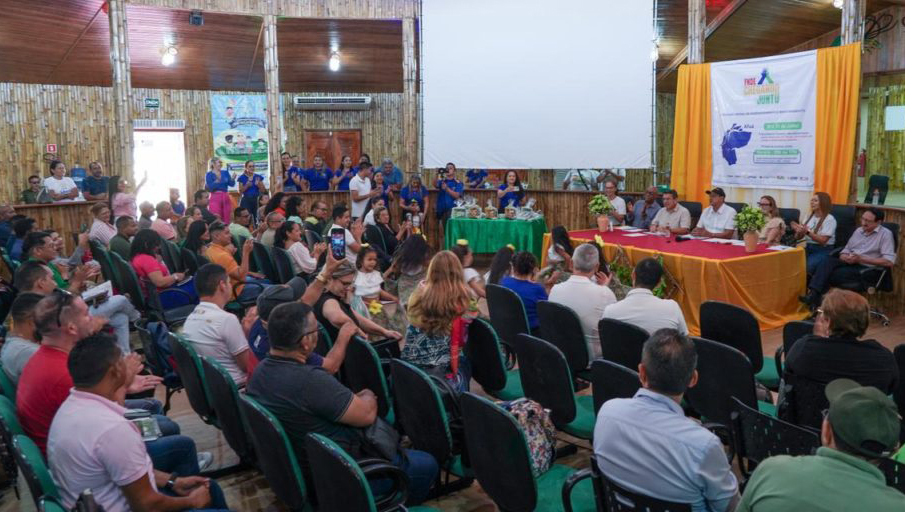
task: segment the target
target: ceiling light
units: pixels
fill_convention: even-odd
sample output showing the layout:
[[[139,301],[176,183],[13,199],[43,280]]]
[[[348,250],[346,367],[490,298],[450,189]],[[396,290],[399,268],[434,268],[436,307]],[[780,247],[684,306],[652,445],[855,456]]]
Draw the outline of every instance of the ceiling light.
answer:
[[[170,66],[175,62],[178,51],[175,46],[170,46],[166,48],[165,47],[161,60],[162,65],[166,66]]]
[[[842,9],[844,5],[844,0],[833,0],[833,6],[839,9]]]
[[[328,64],[330,70],[335,72],[340,69],[340,58],[339,53],[334,51],[331,55]]]

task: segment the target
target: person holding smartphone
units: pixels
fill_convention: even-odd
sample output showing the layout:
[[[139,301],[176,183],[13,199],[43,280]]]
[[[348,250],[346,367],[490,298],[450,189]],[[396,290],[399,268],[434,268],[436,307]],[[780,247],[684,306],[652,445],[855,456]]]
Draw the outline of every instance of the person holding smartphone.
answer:
[[[364,228],[360,219],[352,223],[350,212],[344,204],[339,204],[334,207],[333,212],[333,227],[330,232],[331,242],[331,249],[335,258],[340,259],[344,254],[346,259],[353,264],[357,259],[357,254],[361,247],[361,241]],[[339,250],[340,241],[341,241],[343,250]]]
[[[456,165],[450,162],[446,164],[445,168],[440,170],[438,174],[438,178],[435,183],[435,187],[438,191],[436,210],[436,217],[440,222],[441,240],[443,237],[446,222],[449,218],[456,201],[461,197],[464,189],[464,184],[456,179]]]

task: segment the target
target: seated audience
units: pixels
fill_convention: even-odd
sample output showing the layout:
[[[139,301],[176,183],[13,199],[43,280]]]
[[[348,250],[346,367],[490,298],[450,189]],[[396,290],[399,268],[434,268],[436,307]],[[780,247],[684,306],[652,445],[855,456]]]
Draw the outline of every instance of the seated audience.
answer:
[[[200,256],[204,256],[211,239],[207,223],[203,221],[194,221],[190,223],[185,240],[183,242],[182,246],[190,251],[194,254]]]
[[[671,235],[684,235],[689,233],[691,225],[691,218],[690,213],[685,207],[678,203],[678,194],[675,190],[671,189],[664,192],[663,197],[664,207],[659,210],[651,222],[650,229],[652,231],[665,233]]]
[[[486,284],[500,284],[502,279],[510,275],[512,267],[512,262],[515,252],[515,248],[510,244],[499,249],[492,258],[490,267],[488,271],[484,276],[484,280]]]
[[[825,384],[837,378],[849,378],[864,386],[874,386],[884,393],[891,394],[899,378],[897,365],[892,352],[876,341],[859,339],[866,334],[870,319],[869,304],[865,298],[854,292],[834,288],[823,297],[814,326],[814,333],[798,340],[790,349],[783,368],[784,373],[802,377]]]
[[[277,212],[285,217],[287,213],[286,209],[288,202],[289,196],[282,192],[276,192],[270,199],[267,204],[264,211],[265,215],[267,215],[273,212]]]
[[[361,238],[364,231],[364,227],[360,220],[352,221],[350,212],[344,204],[334,206],[332,215],[333,221],[333,229],[342,228],[345,233],[345,245],[346,257],[349,262],[354,264],[357,259],[357,254],[361,247]]]
[[[763,228],[758,232],[758,242],[770,245],[778,244],[785,231],[785,221],[781,216],[775,200],[772,196],[767,195],[760,198],[758,205],[767,218],[767,222]]]
[[[139,229],[150,229],[153,223],[152,217],[155,211],[154,205],[147,201],[143,201],[139,206],[139,210],[140,214],[138,221]]]
[[[657,202],[658,190],[655,186],[647,187],[643,201],[636,201],[633,206],[632,211],[630,214],[632,226],[646,230],[650,230],[652,222],[661,208],[660,204]]]
[[[253,237],[249,228],[251,226],[252,216],[251,210],[241,207],[240,207],[233,210],[233,220],[228,227],[231,235],[240,238],[244,238],[248,239]]]
[[[325,251],[327,247],[326,243],[317,243],[310,252],[302,240],[303,233],[301,225],[287,220],[276,232],[274,239],[274,247],[278,247],[286,250],[290,257],[294,274],[310,274],[314,273],[317,267],[319,257]]]
[[[312,204],[312,208],[310,212],[310,216],[305,219],[306,229],[310,230],[321,236],[324,236],[329,220],[330,210],[325,202],[319,199]]]
[[[476,270],[472,268],[473,260],[473,254],[468,244],[468,241],[463,239],[459,241],[450,251],[456,255],[463,268],[463,278],[472,296],[478,298],[486,298],[486,293],[485,286],[482,277]]]
[[[124,417],[123,397],[127,389],[135,383],[137,367],[129,364],[110,336],[99,334],[83,339],[71,349],[62,369],[74,387],[66,392],[49,429],[47,458],[64,506],[73,507],[82,491],[89,489],[98,505],[107,510],[144,510],[227,509],[224,497],[216,483],[207,478],[192,475],[200,472],[197,463],[162,469],[154,467],[147,447],[135,425]],[[194,451],[193,442],[189,451]]]
[[[132,242],[130,252],[130,261],[143,288],[145,284],[144,280],[149,280],[159,291],[179,284],[185,277],[184,273],[178,272],[171,274],[166,266],[161,260],[160,252],[163,241],[155,231],[148,229],[138,231]],[[165,310],[168,305],[161,296]]]
[[[13,383],[17,384],[23,368],[34,353],[38,350],[40,343],[36,336],[34,322],[34,310],[37,304],[44,296],[40,294],[26,292],[18,294],[11,306],[9,313],[12,321],[0,351],[0,360],[3,370]]]
[[[685,391],[697,383],[696,354],[694,343],[686,336],[673,329],[662,329],[655,332],[644,344],[638,371],[642,387],[631,399],[612,399],[604,403],[598,412],[593,439],[594,456],[601,472],[608,478],[624,488],[661,500],[691,504],[694,511],[733,511],[739,498],[737,481],[719,438],[696,421],[685,416],[681,404]]]
[[[174,226],[170,223],[170,219],[173,215],[172,205],[167,201],[161,201],[156,206],[156,211],[157,215],[155,220],[151,224],[150,228],[159,234],[163,240],[170,241],[175,241],[176,237],[176,232]]]
[[[409,299],[408,314],[411,323],[406,332],[405,341],[400,358],[435,376],[449,380],[454,389],[467,392],[471,376],[470,366],[464,355],[464,340],[467,323],[463,317],[472,313],[471,296],[465,284],[461,265],[457,257],[449,251],[441,251],[434,256],[428,268],[426,279],[420,283]]]
[[[537,301],[548,299],[547,289],[556,281],[559,275],[553,274],[543,285],[533,281],[537,267],[537,261],[532,253],[525,251],[520,251],[513,256],[511,275],[502,278],[500,285],[513,291],[519,296],[524,306],[529,326],[533,332],[539,327],[539,323],[536,310]]]
[[[28,179],[29,188],[20,193],[20,199],[23,204],[34,204],[52,202],[46,193],[42,194],[43,186],[41,178],[37,175],[31,175]]]
[[[30,232],[26,237],[23,246],[23,256],[32,261],[43,263],[52,271],[54,279],[58,287],[80,293],[84,287],[87,280],[99,274],[99,270],[95,266],[81,265],[77,266],[69,272],[68,279],[63,277],[63,270],[54,261],[60,256],[57,246],[53,241],[51,234],[45,231]],[[79,251],[84,251],[87,244],[87,234],[81,234],[79,244]]]
[[[61,202],[82,201],[84,200],[78,187],[71,177],[65,176],[66,172],[66,167],[60,160],[53,160],[50,164],[50,168],[51,176],[44,179],[43,184],[49,195],[54,202]]]
[[[424,279],[428,265],[430,261],[432,252],[424,237],[419,235],[406,238],[398,247],[389,269],[384,272],[384,279],[389,282],[395,281],[399,299],[401,304],[405,305],[417,285]]]
[[[602,318],[609,318],[633,324],[647,331],[652,334],[658,330],[665,328],[674,329],[684,335],[689,333],[684,316],[677,302],[671,299],[662,299],[654,295],[653,291],[661,281],[663,274],[663,268],[657,260],[652,258],[645,258],[638,262],[632,273],[633,289],[629,291],[624,299],[605,308]]]
[[[109,181],[109,177],[103,175],[103,170],[102,166],[99,162],[95,161],[89,164],[89,174],[82,180],[82,190],[84,198],[88,201],[108,201]]]
[[[10,238],[13,234],[12,219],[16,214],[15,209],[10,204],[0,204],[0,247],[6,247]]]
[[[821,429],[821,446],[814,455],[797,457],[777,455],[760,462],[747,483],[744,493],[736,512],[865,510],[876,511],[905,510],[905,495],[886,483],[886,476],[876,465],[895,451],[898,445],[901,419],[895,403],[881,391],[869,386],[861,387],[855,382],[847,379],[837,379],[827,386],[826,393],[830,406],[824,417]]]
[[[251,352],[238,318],[223,309],[233,296],[226,270],[213,262],[200,267],[193,278],[200,302],[186,320],[183,329],[183,334],[196,350],[199,356],[211,357],[227,370],[237,386],[244,386],[253,364]]]
[[[725,204],[725,193],[722,188],[717,187],[705,192],[709,195],[710,205],[702,213],[696,228],[692,231],[692,235],[713,238],[722,238],[727,239],[732,238],[735,231],[735,217],[737,213],[733,208]]]
[[[273,247],[275,234],[277,230],[282,226],[285,221],[285,215],[276,211],[273,211],[265,215],[266,230],[260,233],[260,243],[268,247]]]
[[[317,343],[317,323],[310,307],[306,304],[288,303],[276,307],[269,316],[270,355],[260,363],[249,382],[247,392],[277,417],[285,430],[306,475],[311,475],[304,448],[305,437],[309,432],[327,436],[354,458],[360,459],[370,455],[363,446],[362,430],[375,422],[377,417],[377,400],[373,392],[367,389],[355,394],[322,368],[306,364]],[[438,475],[438,465],[431,455],[416,450],[404,449],[390,462],[407,473],[410,482],[408,504],[416,504],[424,500]],[[358,329],[349,321],[343,326],[334,339],[350,338]],[[376,481],[372,486],[379,496],[380,487]]]
[[[110,241],[117,231],[110,222],[111,213],[107,203],[101,202],[95,204],[91,207],[90,211],[94,219],[89,231],[89,239],[95,241],[106,248],[109,245]]]
[[[302,196],[290,196],[286,202],[285,211],[286,209],[286,218],[298,224],[302,224],[302,219],[307,216],[307,203]]]
[[[363,223],[365,227],[372,226],[376,225],[375,216],[375,209],[379,207],[386,208],[386,203],[384,199],[380,196],[376,196],[371,198],[368,205],[368,210],[364,217]]]
[[[117,254],[125,260],[130,262],[131,256],[131,239],[135,236],[138,231],[138,226],[136,221],[130,216],[121,216],[116,219],[115,225],[118,232],[110,239],[109,246],[109,250]]]
[[[579,318],[588,348],[588,353],[593,358],[600,357],[601,352],[598,328],[599,319],[604,316],[605,309],[616,302],[616,296],[608,286],[609,276],[600,271],[599,251],[595,246],[586,243],[578,246],[574,251],[572,257],[573,274],[564,282],[554,285],[549,295],[549,301],[564,305],[572,309]]]
[[[208,208],[210,202],[211,196],[209,191],[201,189],[196,191],[193,196],[194,206],[197,206],[201,212],[202,220],[209,224],[218,219],[218,216],[211,212]]]
[[[806,268],[809,275],[815,273],[820,263],[827,259],[834,248],[837,222],[831,213],[832,199],[826,192],[816,192],[810,201],[811,212],[804,225],[792,221],[791,226],[797,240],[805,240]]]
[[[205,253],[205,257],[211,262],[216,264],[225,269],[229,277],[230,297],[242,302],[252,301],[270,282],[266,280],[262,274],[248,270],[254,243],[253,239],[247,239],[241,249],[242,253],[241,264],[236,262],[234,255],[237,248],[232,245],[232,238],[225,224],[219,221],[215,221],[209,227],[211,243]]]
[[[35,231],[36,227],[36,220],[28,217],[15,220],[12,224],[14,236],[10,238],[6,246],[8,256],[14,261],[21,261],[23,258],[23,248],[25,239],[28,234]]]
[[[137,194],[140,189],[146,182],[147,178],[147,173],[144,178],[136,187],[134,191],[129,192],[129,185],[128,180],[120,176],[112,176],[109,182],[108,196],[111,197],[111,207],[113,211],[114,219],[123,216],[129,216],[135,218],[137,213]]]
[[[811,306],[819,303],[821,295],[834,285],[839,285],[848,281],[860,282],[862,271],[869,268],[884,267],[891,270],[896,260],[895,244],[892,232],[881,224],[885,214],[882,209],[870,208],[861,214],[861,226],[855,230],[838,257],[831,256],[823,259],[816,267],[808,284],[809,294],[802,299]]]

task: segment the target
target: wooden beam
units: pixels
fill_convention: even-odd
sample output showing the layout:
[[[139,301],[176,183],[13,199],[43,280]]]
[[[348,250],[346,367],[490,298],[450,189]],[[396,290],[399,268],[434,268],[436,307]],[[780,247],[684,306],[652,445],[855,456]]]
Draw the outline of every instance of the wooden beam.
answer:
[[[46,82],[50,83],[53,76],[62,64],[67,60],[69,56],[90,28],[102,10],[104,3],[98,8],[92,17],[73,42],[67,49],[63,56],[50,72],[47,76]]]
[[[403,120],[402,124],[403,134],[403,147],[402,162],[404,171],[410,173],[420,173],[420,158],[418,145],[419,135],[417,83],[418,64],[416,60],[415,43],[415,21],[413,17],[407,17],[402,20],[403,60]]]
[[[706,27],[704,37],[705,41],[714,32],[742,6],[746,3],[747,0],[734,0],[721,10],[717,15]],[[686,45],[672,60],[664,69],[657,74],[657,80],[660,81],[678,68],[686,59],[688,55],[688,46]]]
[[[110,168],[119,174],[134,182],[133,155],[134,142],[133,133],[132,94],[129,48],[125,4],[125,0],[109,0],[107,4],[110,30],[110,59],[111,63],[114,131],[114,138]]]
[[[283,182],[282,167],[280,158],[282,139],[282,128],[280,106],[279,71],[277,40],[277,17],[273,14],[265,14],[263,23],[264,37],[265,94],[267,103],[268,143],[270,166],[270,190],[272,194],[282,190]]]
[[[687,46],[687,60],[689,64],[698,64],[704,62],[706,31],[706,5],[705,0],[688,0]]]
[[[262,42],[265,28],[264,22],[262,21],[257,40],[247,79],[246,85],[246,89],[250,89],[250,82],[252,78],[257,56],[260,47]]]
[[[862,41],[864,34],[864,22],[867,0],[845,0],[842,10],[841,33],[841,44],[846,45]]]

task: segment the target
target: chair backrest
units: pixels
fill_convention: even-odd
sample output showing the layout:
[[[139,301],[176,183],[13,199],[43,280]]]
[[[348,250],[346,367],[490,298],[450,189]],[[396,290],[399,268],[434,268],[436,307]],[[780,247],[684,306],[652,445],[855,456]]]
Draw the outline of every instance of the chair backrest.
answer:
[[[140,282],[131,264],[123,259],[117,253],[109,252],[108,254],[114,265],[119,277],[119,289],[121,293],[128,295],[131,302],[136,309],[143,312],[146,311],[147,307],[144,297],[144,293],[140,286]]]
[[[763,351],[759,326],[757,320],[750,312],[743,308],[732,304],[718,301],[704,301],[700,307],[701,337],[710,340],[720,342],[737,349],[744,353],[749,359],[755,374],[761,371],[763,364]]]
[[[48,496],[59,499],[58,491],[39,449],[35,443],[28,437],[22,434],[14,436],[12,446],[20,472],[26,481],[36,506],[41,496]]]
[[[893,291],[894,287],[893,274],[891,271],[886,271],[878,287],[879,291],[889,292]],[[898,251],[900,226],[898,223],[888,222],[883,222],[882,226],[890,230],[894,244],[895,251]]]
[[[791,348],[800,338],[813,333],[814,322],[806,321],[793,321],[786,323],[783,327],[783,350],[786,355]]]
[[[216,415],[210,403],[204,384],[203,370],[201,366],[200,359],[189,341],[174,333],[169,333],[170,347],[176,363],[176,367],[192,408],[206,424],[215,421]]]
[[[520,297],[513,291],[500,285],[488,284],[486,288],[486,296],[491,324],[501,340],[506,343],[511,345],[518,334],[531,333],[525,309]]]
[[[194,275],[202,264],[200,263],[199,256],[188,248],[182,247],[180,251],[181,260],[185,268],[185,272],[189,275]]]
[[[469,327],[468,342],[465,346],[465,354],[472,367],[472,378],[488,392],[500,391],[506,387],[507,377],[505,364],[498,337],[492,326],[483,319],[478,318],[472,321]]]
[[[116,289],[121,289],[118,271],[115,267],[111,257],[109,251],[105,250],[103,246],[97,242],[92,240],[89,243],[93,259],[98,262],[101,268],[101,272],[104,279],[110,281]]]
[[[724,203],[734,209],[737,213],[741,212],[746,205],[747,207],[747,203],[735,202],[728,202],[728,201]]]
[[[820,434],[816,431],[798,426],[778,419],[763,413],[733,398],[735,410],[732,414],[732,427],[735,452],[747,464],[740,464],[743,474],[747,477],[753,470],[753,466],[769,457],[776,455],[810,455],[821,446]]]
[[[533,511],[537,504],[537,485],[532,473],[530,456],[524,435],[518,423],[508,412],[486,399],[466,391],[460,398],[460,402],[465,430],[465,440],[472,469],[482,488],[501,510],[516,512],[526,512]]]
[[[614,398],[631,398],[641,387],[639,375],[635,370],[627,368],[617,363],[603,359],[597,359],[591,363],[591,379],[595,414],[605,402]]]
[[[295,275],[290,257],[287,251],[281,248],[274,247],[272,251],[272,258],[277,279],[276,284],[284,284],[289,282]]]
[[[39,500],[38,507],[39,512],[68,512],[62,505],[58,500],[50,497],[43,497]]]
[[[519,363],[519,373],[526,398],[539,402],[543,407],[551,410],[551,418],[556,426],[566,425],[573,421],[577,412],[572,378],[566,358],[556,346],[539,338],[526,334],[519,334],[513,344]]]
[[[279,277],[273,262],[270,249],[262,243],[255,241],[253,247],[253,257],[260,272],[264,274],[266,278],[272,282],[279,282]]]
[[[14,455],[11,450],[13,439],[16,435],[24,435],[16,414],[15,403],[11,400],[4,396],[0,396],[0,438],[2,446],[6,448],[0,456],[0,461],[7,475],[14,481],[17,473],[17,467]]]
[[[828,408],[829,404],[825,394],[826,384],[788,372],[784,372],[783,379],[783,385],[785,391],[783,401],[778,409],[778,414],[781,419],[797,425],[817,429],[821,428],[823,417],[822,411]]]
[[[800,210],[795,208],[780,208],[779,212],[787,227],[793,222],[800,223]]]
[[[318,233],[310,229],[305,228],[305,235],[308,247],[312,248],[318,243],[323,242],[323,237]]]
[[[411,440],[413,448],[430,453],[441,465],[450,457],[453,442],[443,401],[437,389],[429,376],[419,368],[399,359],[394,359],[390,362],[397,419],[401,428]]]
[[[16,395],[16,385],[4,370],[2,363],[0,363],[0,393],[14,402]]]
[[[182,255],[179,247],[171,241],[163,241],[161,248],[161,254],[167,266],[171,273],[180,272],[185,272],[186,268],[182,259]]]
[[[873,194],[874,190],[879,189],[879,195],[877,204],[881,205],[885,204],[885,200],[888,192],[890,177],[882,175],[872,174],[869,178],[865,193],[864,201],[863,202],[868,204],[873,203]]]
[[[686,398],[693,408],[706,417],[708,421],[720,423],[728,427],[731,422],[731,414],[734,409],[733,396],[751,408],[757,408],[757,403],[754,380],[754,374],[748,358],[740,351],[727,345],[706,339],[692,337],[697,353],[698,384],[686,391]]]
[[[880,460],[878,467],[884,474],[887,485],[894,488],[903,493],[905,493],[905,465],[890,458],[885,458]]]
[[[692,512],[691,504],[664,501],[625,489],[608,478],[597,468],[596,464],[592,464],[594,477],[600,481],[599,488],[601,492],[605,506],[605,512],[632,512],[636,511],[653,512]]]
[[[379,253],[389,256],[393,256],[388,253],[387,246],[380,228],[375,225],[367,225],[365,228],[364,237],[366,242],[377,249]]]
[[[364,389],[369,389],[376,395],[378,404],[378,416],[390,420],[392,409],[387,381],[377,352],[369,343],[356,336],[351,339],[347,347],[345,356],[342,366],[343,375],[346,380],[346,384],[353,392],[357,393]]]
[[[679,204],[686,208],[689,212],[691,218],[696,219],[700,217],[702,213],[703,209],[701,202],[689,201],[678,201]]]
[[[905,344],[900,344],[894,348],[893,353],[899,372],[900,377],[893,393],[893,397],[901,416],[905,411],[905,378],[901,377],[905,374]],[[903,425],[903,433],[905,433],[905,425]]]
[[[587,343],[579,317],[570,307],[558,303],[547,301],[537,301],[537,311],[540,324],[540,337],[556,346],[564,354],[573,374],[587,369],[590,362]]]
[[[636,369],[641,361],[643,344],[650,336],[646,330],[632,324],[618,320],[607,318],[599,320],[598,327],[601,349],[601,354],[604,359],[617,363],[629,369]]]
[[[833,204],[830,211],[837,223],[834,247],[844,247],[857,227],[856,214],[856,207],[848,205],[837,205]]]
[[[311,473],[320,510],[336,512],[377,512],[370,484],[356,461],[334,442],[327,437],[317,434],[308,434],[305,441],[306,454],[312,467],[318,470]]]
[[[203,369],[204,383],[210,400],[210,404],[215,413],[220,427],[229,445],[243,461],[250,461],[254,452],[250,437],[245,427],[240,409],[238,388],[229,373],[216,361],[208,357],[199,358]]]
[[[243,394],[240,398],[240,408],[247,423],[248,431],[255,434],[251,436],[257,459],[257,464],[275,495],[291,510],[303,510],[307,503],[305,480],[291,442],[278,419],[263,406],[252,398]]]

